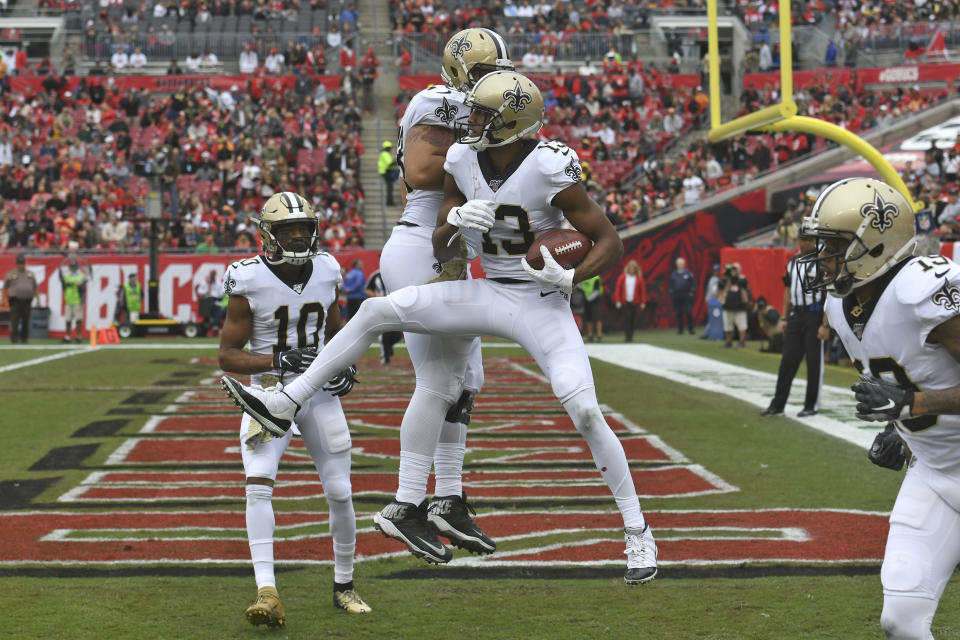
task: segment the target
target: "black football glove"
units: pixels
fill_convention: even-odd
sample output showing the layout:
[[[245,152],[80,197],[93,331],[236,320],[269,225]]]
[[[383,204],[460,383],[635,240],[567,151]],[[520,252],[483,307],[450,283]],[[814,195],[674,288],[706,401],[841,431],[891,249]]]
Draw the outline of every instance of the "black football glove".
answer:
[[[322,388],[333,395],[339,397],[347,395],[352,389],[357,380],[356,376],[357,370],[355,365],[350,365],[326,383]]]
[[[856,412],[857,417],[863,420],[871,421],[886,422],[905,419],[911,417],[911,408],[914,401],[914,391],[900,387],[870,375],[862,374],[860,382],[852,386],[857,401]]]
[[[318,353],[316,347],[302,347],[274,353],[273,360],[273,368],[283,373],[303,373],[315,359]]]
[[[876,465],[898,471],[902,469],[906,460],[906,451],[900,438],[893,424],[889,422],[883,432],[878,433],[868,452],[868,459]]]

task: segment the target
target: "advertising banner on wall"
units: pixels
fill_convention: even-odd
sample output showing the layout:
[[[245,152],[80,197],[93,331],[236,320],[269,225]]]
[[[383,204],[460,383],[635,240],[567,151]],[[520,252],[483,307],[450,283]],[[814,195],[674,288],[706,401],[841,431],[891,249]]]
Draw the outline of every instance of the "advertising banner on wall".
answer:
[[[163,254],[158,257],[158,299],[159,311],[162,316],[183,322],[196,320],[197,304],[195,287],[213,272],[221,279],[230,262],[249,257],[249,254],[189,255]],[[103,254],[79,257],[79,264],[89,277],[85,287],[83,327],[88,330],[94,327],[104,328],[114,321],[120,288],[131,273],[136,274],[145,292],[150,279],[148,255]],[[36,277],[39,287],[33,306],[50,308],[50,331],[54,336],[65,330],[63,292],[58,270],[69,268],[66,257],[53,255],[27,258],[26,266]],[[349,269],[355,259],[362,260],[366,276],[379,267],[379,252],[370,250],[342,252],[335,255],[341,265]],[[15,267],[15,252],[0,253],[0,274],[4,275]]]

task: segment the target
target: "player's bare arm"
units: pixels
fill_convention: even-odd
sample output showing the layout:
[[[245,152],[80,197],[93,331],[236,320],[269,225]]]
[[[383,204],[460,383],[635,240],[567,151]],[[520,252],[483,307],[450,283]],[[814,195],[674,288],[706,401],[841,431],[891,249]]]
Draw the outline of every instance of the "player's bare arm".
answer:
[[[458,251],[457,243],[451,241],[454,235],[461,230],[447,222],[447,217],[452,207],[461,206],[468,201],[459,189],[453,176],[444,172],[443,188],[444,192],[444,199],[438,212],[437,225],[434,230],[432,237],[435,257],[442,263],[454,258]]]
[[[600,274],[619,260],[623,254],[623,247],[621,239],[599,205],[589,196],[581,183],[576,183],[557,194],[551,203],[563,211],[564,215],[574,228],[588,236],[594,244],[584,259],[575,269],[573,282],[577,283]]]
[[[220,335],[218,358],[220,368],[225,371],[246,374],[257,373],[271,370],[273,363],[273,354],[253,354],[243,350],[253,333],[253,315],[247,298],[240,296],[230,296],[225,320]]]
[[[404,143],[404,181],[414,189],[431,190],[438,191],[444,188],[444,179],[445,173],[443,166],[448,148],[455,142],[455,134],[453,129],[432,125],[416,125],[407,132]]]
[[[925,415],[960,414],[960,385],[950,388],[934,391],[916,392],[911,412],[912,415]],[[928,336],[927,342],[942,345],[956,361],[960,362],[960,316],[955,316],[936,327]]]
[[[337,334],[344,324],[338,304],[335,302],[328,307],[327,315],[324,333],[325,333],[325,340],[324,344],[328,344],[333,337]],[[334,301],[339,300],[340,289],[338,286],[335,293]],[[367,295],[370,296],[369,292]]]

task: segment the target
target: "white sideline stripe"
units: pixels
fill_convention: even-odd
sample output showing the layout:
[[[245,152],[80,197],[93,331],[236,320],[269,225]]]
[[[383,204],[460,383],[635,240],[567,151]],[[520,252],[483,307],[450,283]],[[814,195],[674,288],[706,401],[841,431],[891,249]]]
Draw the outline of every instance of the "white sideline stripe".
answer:
[[[511,361],[508,364],[509,368],[521,373],[523,373],[540,382],[546,384],[550,384],[550,380],[541,373],[539,373],[527,368],[522,364]]]
[[[777,375],[758,371],[687,353],[644,344],[591,344],[586,347],[590,357],[622,367],[656,376],[708,391],[722,393],[763,409],[768,406],[776,385]],[[852,392],[845,388],[823,385],[820,397],[820,414],[796,421],[801,424],[861,447],[870,447],[875,436],[882,428],[878,423],[869,424],[855,418],[855,400]],[[806,387],[806,381],[795,378],[790,397],[803,399]],[[792,418],[803,408],[802,403],[787,403],[786,416]]]
[[[126,458],[132,450],[140,441],[140,439],[127,439],[114,451],[110,454],[105,462],[105,465],[118,465],[123,464]]]
[[[80,348],[52,355],[42,357],[17,363],[0,367],[0,373],[3,373],[60,359],[88,352],[94,349],[90,347]]]
[[[167,418],[166,416],[155,415],[151,415],[148,419],[144,426],[140,429],[139,433],[154,433],[161,422]]]
[[[634,422],[621,413],[615,410],[608,405],[601,403],[600,406],[601,412],[606,416],[613,417],[626,427],[630,432],[638,434],[644,434],[648,431]]]

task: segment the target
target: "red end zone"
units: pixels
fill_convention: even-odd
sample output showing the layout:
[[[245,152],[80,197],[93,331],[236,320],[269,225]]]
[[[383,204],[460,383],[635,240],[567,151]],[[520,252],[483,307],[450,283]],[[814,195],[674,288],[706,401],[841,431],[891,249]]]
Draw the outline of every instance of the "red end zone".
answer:
[[[42,563],[250,562],[245,530],[245,515],[241,512],[120,512],[88,514],[71,512],[4,514],[0,518],[0,564],[12,565]],[[772,510],[768,511],[656,512],[646,514],[658,535],[658,545],[663,564],[684,563],[700,564],[786,560],[804,562],[878,561],[882,558],[887,527],[886,514],[831,510]],[[494,538],[518,537],[504,541],[498,553],[482,559],[456,554],[463,563],[478,565],[547,564],[623,564],[622,521],[618,513],[556,511],[480,515],[477,520]],[[277,512],[276,559],[293,563],[332,562],[331,544],[305,544],[303,539],[284,540],[284,528],[307,523],[326,524],[326,514]],[[358,561],[376,559],[387,554],[406,554],[397,543],[365,528],[357,536]],[[226,529],[233,539],[190,539],[188,529]],[[157,531],[179,528],[177,543],[154,539]],[[569,533],[572,529],[597,534],[571,540]],[[740,534],[734,539],[723,539],[734,528]],[[330,538],[321,533],[309,538]]]
[[[238,434],[241,418],[238,413],[231,416],[221,415],[200,417],[196,416],[161,415],[151,416],[146,424],[139,432],[144,433],[221,433]],[[475,435],[491,432],[535,432],[571,434],[577,432],[571,420],[566,414],[559,416],[518,416],[511,418],[495,419],[486,415],[474,420],[470,423],[469,433]],[[385,413],[347,414],[348,421],[353,426],[380,429],[399,430],[403,417],[402,413],[396,412]],[[617,433],[642,432],[637,426],[631,429],[615,414],[605,415],[609,426]]]
[[[82,484],[59,498],[59,502],[87,502],[132,501],[155,502],[182,500],[237,500],[240,504],[245,498],[243,473],[107,473],[94,473]],[[609,496],[609,489],[598,471],[545,471],[469,472],[464,474],[463,482],[465,490],[474,498],[501,499],[561,499],[600,498]],[[735,489],[694,465],[631,471],[640,497],[682,497],[729,492]],[[280,472],[274,495],[274,500],[309,499],[320,497],[323,493],[322,485],[314,472]],[[375,494],[390,497],[396,492],[397,478],[395,473],[353,473],[352,478],[353,495]]]
[[[107,464],[169,464],[238,462],[241,444],[238,439],[195,439],[187,438],[165,439],[139,439],[128,443],[109,458]],[[468,443],[468,461],[471,454],[497,452],[503,455],[491,457],[484,456],[484,461],[517,462],[576,462],[593,461],[588,445],[583,439],[577,437],[564,439],[474,440]],[[660,440],[649,436],[635,436],[620,438],[629,462],[669,462],[675,459],[656,443]],[[353,456],[366,455],[384,458],[399,458],[400,448],[399,438],[358,438],[353,440]],[[293,441],[280,463],[309,459],[304,443],[298,439]]]

